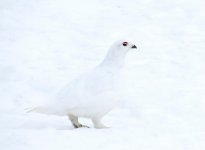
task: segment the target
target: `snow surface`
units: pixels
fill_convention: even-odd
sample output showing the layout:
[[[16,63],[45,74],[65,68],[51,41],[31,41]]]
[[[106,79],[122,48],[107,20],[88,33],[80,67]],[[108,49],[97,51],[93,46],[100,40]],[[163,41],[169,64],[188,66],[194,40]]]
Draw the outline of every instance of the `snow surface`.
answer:
[[[1,0],[0,5],[0,97],[1,102],[0,109],[0,150],[42,150],[47,149],[52,150],[67,149],[71,150],[88,149],[92,150],[113,149],[123,150],[127,149],[154,150],[164,149],[169,150],[205,150],[205,144],[205,58],[205,0],[125,0],[88,0],[84,1],[80,0],[71,1],[67,0]],[[66,117],[49,116],[37,114],[26,114],[24,108],[37,104],[54,96],[61,88],[78,75],[92,68],[103,59],[110,45],[117,39],[127,39],[138,45],[138,50],[128,54],[126,61],[126,68],[124,72],[125,80],[125,86],[121,88],[121,97],[119,107],[109,113],[103,120],[106,125],[112,128],[99,130],[92,128],[74,129]],[[90,120],[80,119],[85,123],[92,126]]]

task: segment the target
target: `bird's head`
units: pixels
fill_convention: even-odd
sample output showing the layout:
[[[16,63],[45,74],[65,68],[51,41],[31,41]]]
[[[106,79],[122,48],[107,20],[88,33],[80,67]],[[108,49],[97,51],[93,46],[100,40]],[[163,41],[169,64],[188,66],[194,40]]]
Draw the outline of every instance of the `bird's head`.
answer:
[[[107,54],[107,55],[104,60],[102,64],[106,64],[107,66],[111,65],[109,66],[117,66],[118,68],[122,66],[127,52],[133,49],[137,49],[137,46],[134,44],[126,40],[122,40],[114,42]]]
[[[137,46],[131,42],[130,42],[126,40],[119,40],[121,41],[116,41],[112,46],[111,48],[116,49],[118,49],[118,51],[122,51],[126,52],[132,49],[137,49]]]
[[[120,45],[123,49],[137,49],[137,46],[134,44],[130,42],[126,41],[122,41],[121,40]]]

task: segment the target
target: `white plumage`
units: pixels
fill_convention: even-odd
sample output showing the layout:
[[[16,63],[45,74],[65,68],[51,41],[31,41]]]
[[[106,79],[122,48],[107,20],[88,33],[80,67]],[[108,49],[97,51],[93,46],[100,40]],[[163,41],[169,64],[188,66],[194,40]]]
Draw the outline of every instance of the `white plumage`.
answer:
[[[117,99],[116,95],[115,90],[116,83],[118,79],[120,71],[123,66],[125,57],[127,52],[131,49],[136,48],[135,44],[125,41],[116,41],[111,47],[102,63],[89,72],[84,74],[72,81],[58,93],[58,95],[51,101],[47,104],[49,105],[36,107],[29,111],[35,111],[41,113],[51,114],[58,115],[64,115],[68,116],[73,125],[77,128],[83,126],[78,121],[78,117],[84,117],[91,118],[96,128],[102,128],[106,127],[101,123],[101,118],[107,113],[116,105]]]

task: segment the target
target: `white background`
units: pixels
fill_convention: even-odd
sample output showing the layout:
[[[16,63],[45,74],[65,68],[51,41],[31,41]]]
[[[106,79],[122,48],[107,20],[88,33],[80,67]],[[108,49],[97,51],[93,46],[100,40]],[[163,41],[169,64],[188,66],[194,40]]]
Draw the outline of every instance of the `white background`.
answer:
[[[58,150],[62,149],[73,150],[83,149],[96,150],[106,149],[113,150],[137,149],[144,150],[205,150],[205,144],[205,27],[205,0],[199,0],[102,0],[72,0],[1,0],[0,5],[0,103],[0,150]],[[126,84],[121,89],[122,96],[118,107],[105,116],[103,122],[112,128],[99,130],[92,128],[74,129],[66,117],[60,117],[37,114],[26,114],[24,109],[54,96],[56,92],[75,77],[97,65],[104,57],[110,45],[115,41],[121,39],[126,39],[138,45],[138,50],[128,54],[124,74]],[[89,120],[81,119],[86,124],[93,126]]]

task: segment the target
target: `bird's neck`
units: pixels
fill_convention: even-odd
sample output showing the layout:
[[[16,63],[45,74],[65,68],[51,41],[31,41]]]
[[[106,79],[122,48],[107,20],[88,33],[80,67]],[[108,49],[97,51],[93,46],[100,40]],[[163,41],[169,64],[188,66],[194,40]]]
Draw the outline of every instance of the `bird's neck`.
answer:
[[[107,68],[107,69],[111,68],[109,69],[120,69],[124,66],[124,62],[127,51],[122,51],[124,50],[119,51],[118,49],[112,49],[111,51],[110,49],[105,58],[100,65],[103,67]]]

